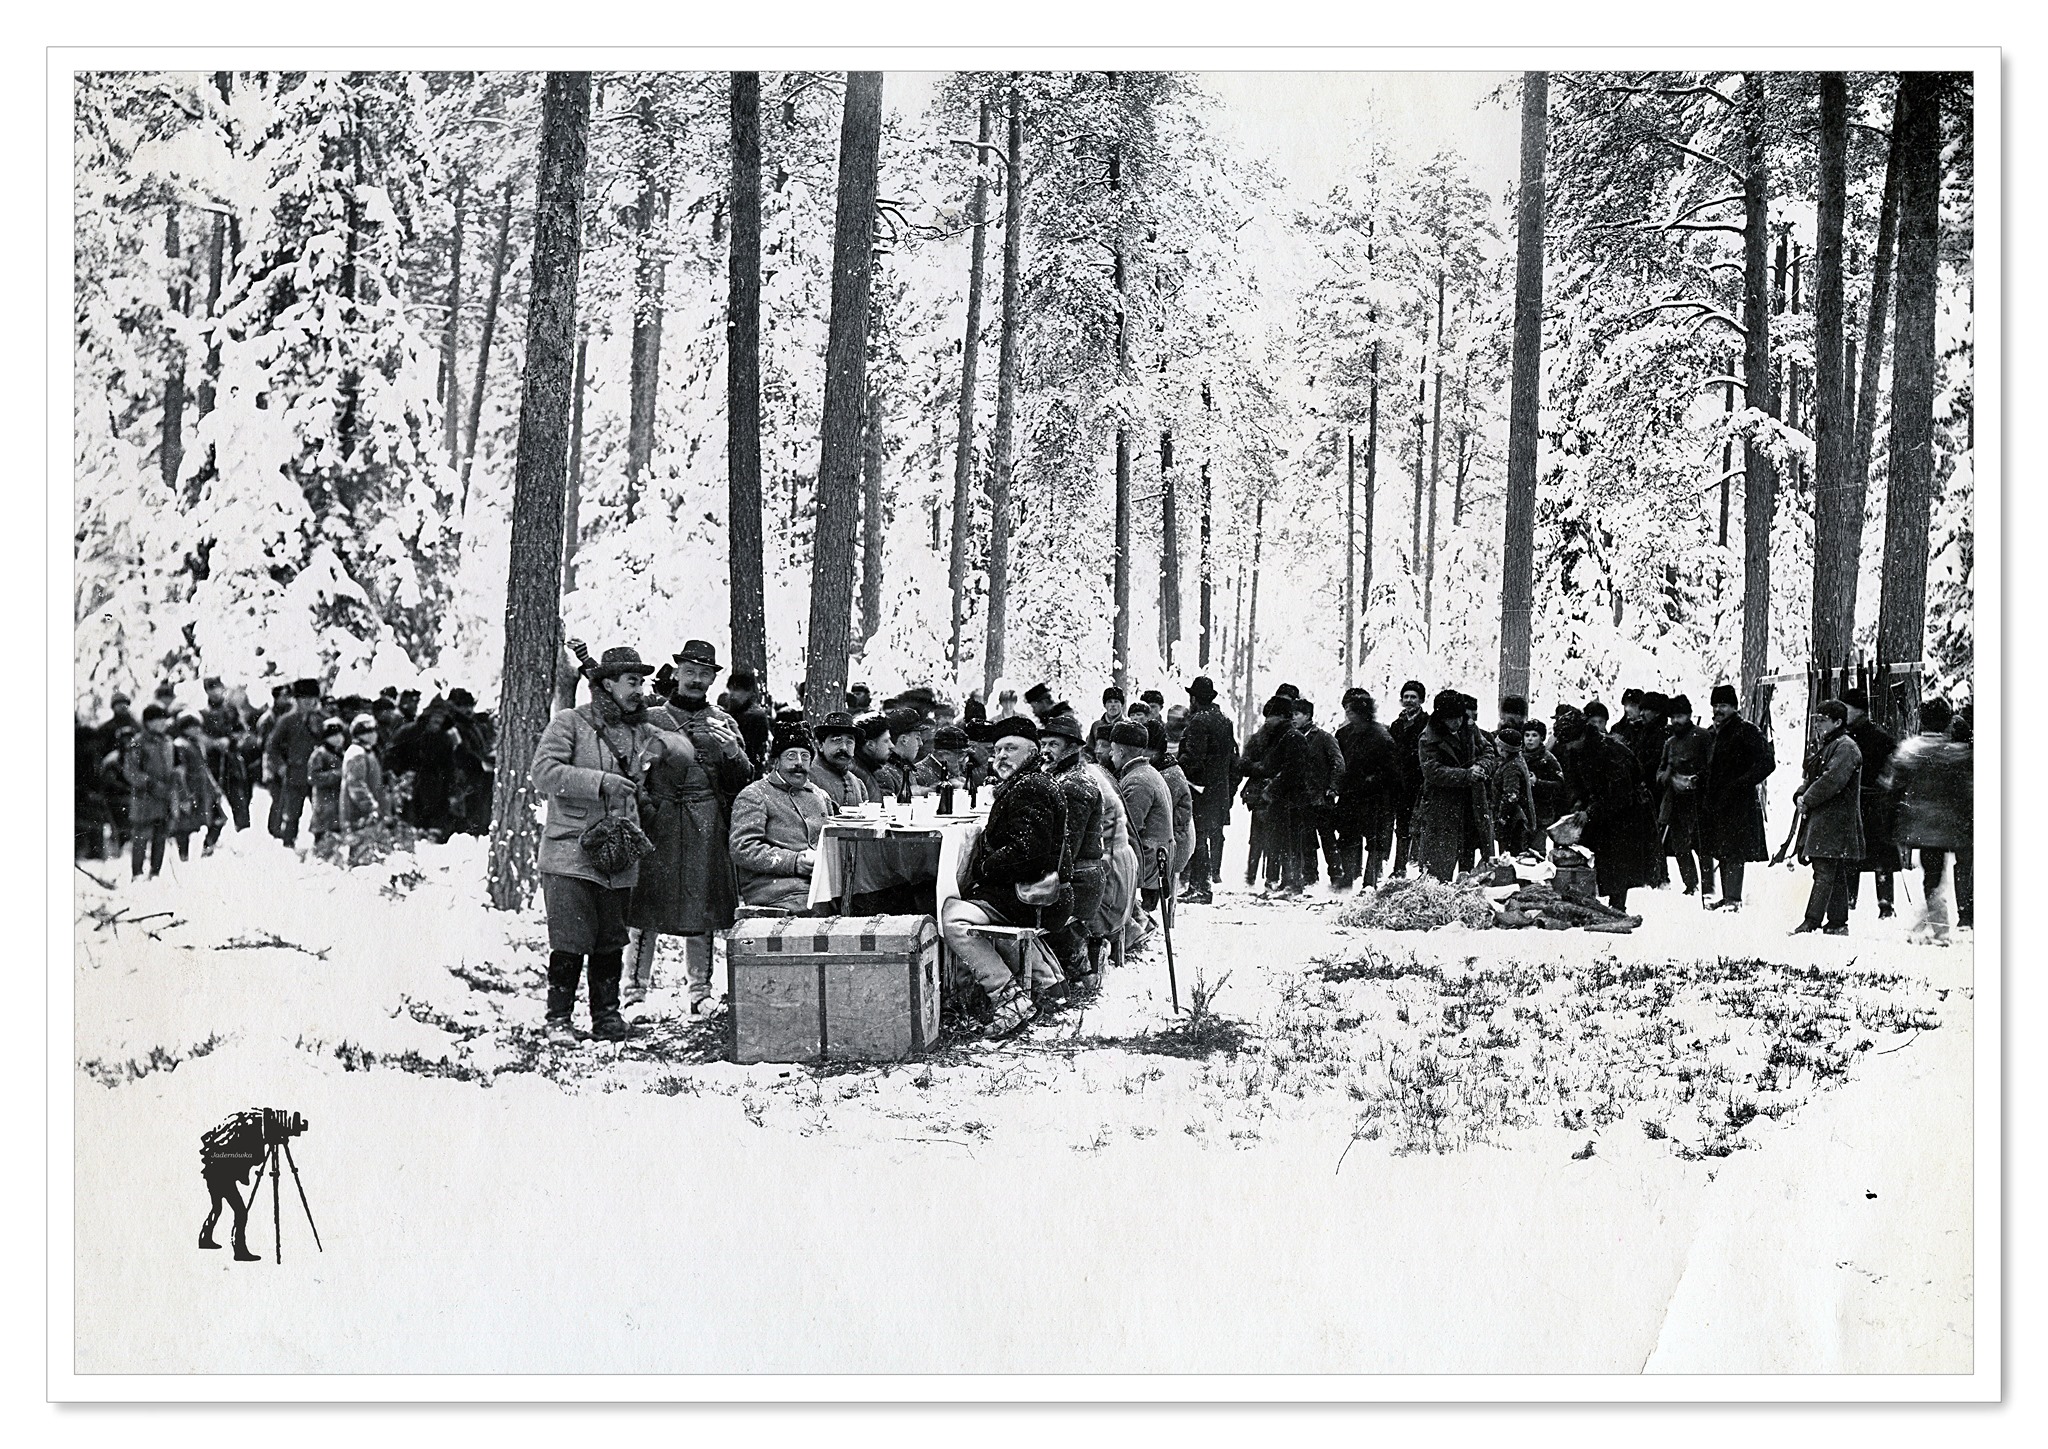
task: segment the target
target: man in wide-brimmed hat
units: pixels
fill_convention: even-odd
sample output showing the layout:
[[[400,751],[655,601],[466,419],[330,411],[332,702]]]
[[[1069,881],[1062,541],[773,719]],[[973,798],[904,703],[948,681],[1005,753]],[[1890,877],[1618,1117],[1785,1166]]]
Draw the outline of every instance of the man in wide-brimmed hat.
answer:
[[[734,799],[755,775],[738,721],[710,701],[709,693],[723,667],[709,641],[692,639],[674,657],[674,672],[667,710],[694,747],[689,760],[674,756],[650,768],[647,784],[652,800],[649,834],[657,849],[643,864],[629,920],[637,934],[629,951],[629,997],[644,993],[653,984],[653,960],[661,933],[683,937],[690,1013],[704,1016],[717,1008],[712,998],[712,934],[732,925],[737,898],[730,856],[730,813]]]
[[[593,1033],[603,1040],[623,1040],[629,1033],[619,1008],[623,952],[628,944],[628,912],[644,863],[636,859],[612,871],[593,859],[582,842],[586,830],[610,814],[640,822],[642,779],[652,765],[694,761],[695,747],[667,710],[651,706],[641,690],[652,672],[632,647],[611,648],[587,671],[592,696],[585,704],[555,713],[537,745],[532,768],[532,786],[548,803],[539,861],[550,941],[547,1029],[550,1041],[572,1045],[576,1039],[570,1023],[580,978],[587,972]]]
[[[301,821],[311,794],[310,759],[320,741],[321,689],[318,679],[300,678],[291,687],[292,708],[277,718],[266,736],[262,775],[272,798],[269,820],[270,833],[288,846],[295,846]]]

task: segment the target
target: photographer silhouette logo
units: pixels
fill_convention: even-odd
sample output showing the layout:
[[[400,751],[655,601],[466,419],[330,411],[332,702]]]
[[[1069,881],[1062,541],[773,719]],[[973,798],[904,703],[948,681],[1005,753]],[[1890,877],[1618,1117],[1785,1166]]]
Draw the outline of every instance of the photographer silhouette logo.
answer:
[[[231,1242],[235,1261],[259,1261],[261,1256],[250,1251],[245,1237],[249,1210],[257,1201],[266,1169],[270,1173],[273,1203],[274,1260],[281,1264],[281,1179],[283,1167],[288,1167],[317,1248],[324,1252],[289,1141],[307,1131],[310,1124],[302,1114],[275,1108],[255,1108],[237,1112],[200,1136],[202,1173],[211,1197],[210,1208],[202,1224],[198,1244],[201,1249],[218,1249],[213,1233],[224,1203],[232,1211]],[[243,1199],[240,1186],[249,1182],[248,1199]]]

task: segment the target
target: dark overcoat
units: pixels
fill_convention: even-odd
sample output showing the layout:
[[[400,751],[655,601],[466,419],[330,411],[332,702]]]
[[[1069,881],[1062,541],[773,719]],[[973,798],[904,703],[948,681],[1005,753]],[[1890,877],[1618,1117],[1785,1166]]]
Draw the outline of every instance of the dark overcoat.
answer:
[[[1598,891],[1604,895],[1653,883],[1658,849],[1656,825],[1650,792],[1644,784],[1634,752],[1620,740],[1591,730],[1570,748],[1574,768],[1570,772],[1579,792],[1576,804],[1587,815],[1580,843],[1593,854]]]
[[[1474,739],[1462,731],[1446,731],[1433,717],[1420,733],[1417,750],[1421,788],[1415,823],[1418,839],[1417,853],[1425,870],[1445,881],[1453,878],[1464,850],[1474,847],[1490,850],[1492,815],[1486,782],[1469,773],[1475,761]]]
[[[1773,749],[1755,725],[1737,715],[1714,726],[1701,802],[1701,840],[1706,852],[1718,860],[1761,861],[1769,858],[1759,786],[1777,767]]]

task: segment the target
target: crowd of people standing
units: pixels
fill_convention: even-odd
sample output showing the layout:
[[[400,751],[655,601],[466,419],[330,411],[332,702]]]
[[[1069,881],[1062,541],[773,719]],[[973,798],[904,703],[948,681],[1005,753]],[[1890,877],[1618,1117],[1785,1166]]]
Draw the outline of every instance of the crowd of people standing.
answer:
[[[75,719],[75,853],[83,860],[130,854],[131,877],[159,874],[169,845],[188,861],[194,834],[201,834],[201,853],[211,853],[231,820],[237,831],[250,829],[256,789],[266,793],[266,832],[286,846],[297,849],[303,832],[319,855],[342,864],[361,863],[418,834],[441,841],[456,833],[489,833],[496,733],[490,716],[459,686],[422,704],[420,692],[389,687],[374,698],[334,695],[312,677],[275,685],[266,707],[258,708],[245,691],[210,675],[200,682],[205,703],[186,706],[175,683],[163,681],[137,717],[128,694],[115,693],[105,720]]]

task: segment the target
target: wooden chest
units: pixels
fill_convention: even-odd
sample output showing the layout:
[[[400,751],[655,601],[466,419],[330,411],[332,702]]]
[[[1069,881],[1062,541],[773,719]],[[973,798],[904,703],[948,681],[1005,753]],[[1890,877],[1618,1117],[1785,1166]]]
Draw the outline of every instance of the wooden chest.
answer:
[[[729,934],[730,1020],[734,1060],[741,1063],[835,1060],[895,1061],[920,1053],[932,1046],[939,1033],[938,930],[928,914],[860,917],[786,917],[740,921]]]

